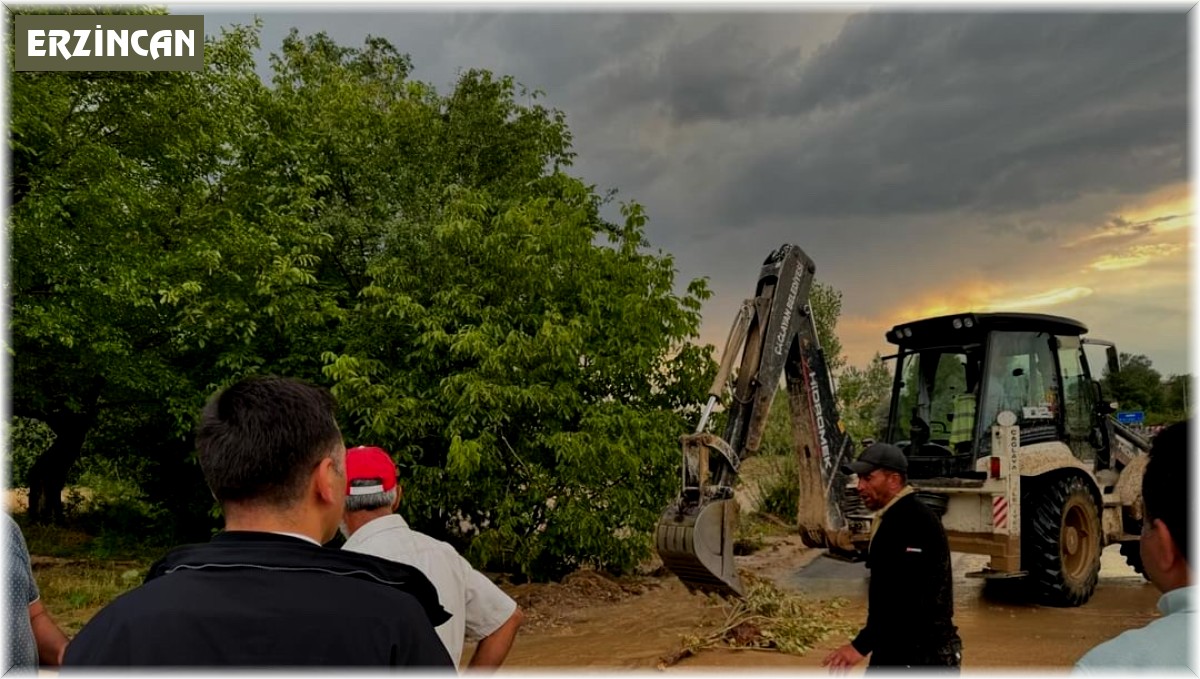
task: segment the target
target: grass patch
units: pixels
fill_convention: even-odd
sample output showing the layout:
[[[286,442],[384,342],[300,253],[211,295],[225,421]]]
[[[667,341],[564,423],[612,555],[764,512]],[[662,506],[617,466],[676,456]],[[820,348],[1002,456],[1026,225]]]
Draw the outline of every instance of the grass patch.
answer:
[[[39,588],[41,600],[49,612],[68,635],[73,636],[104,606],[123,593],[141,584],[149,564],[128,562],[93,560],[72,561],[39,557],[34,559],[33,573]]]
[[[35,555],[67,559],[86,559],[151,562],[166,554],[174,546],[160,537],[147,537],[145,528],[138,530],[132,527],[127,530],[121,530],[91,526],[88,522],[94,520],[93,516],[69,517],[65,526],[35,524],[30,521],[25,513],[13,513],[12,517],[21,529],[31,555]]]
[[[34,578],[39,588],[41,600],[51,615],[69,636],[74,635],[102,608],[121,594],[141,584],[151,564],[171,549],[156,542],[148,544],[136,535],[105,531],[98,535],[92,535],[76,526],[59,526],[32,524],[24,513],[12,515],[20,527],[30,552]]]
[[[56,526],[35,524],[28,521],[25,514],[14,514],[13,518],[19,525],[29,550],[30,554],[59,558],[82,558],[92,556],[92,548],[95,538],[80,530]]]

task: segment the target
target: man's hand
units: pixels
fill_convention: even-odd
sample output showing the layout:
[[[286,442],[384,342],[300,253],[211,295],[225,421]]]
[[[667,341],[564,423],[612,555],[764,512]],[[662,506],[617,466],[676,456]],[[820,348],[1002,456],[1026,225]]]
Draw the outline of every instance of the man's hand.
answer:
[[[852,644],[846,644],[831,652],[822,662],[822,666],[828,666],[831,673],[839,674],[847,672],[853,666],[862,661],[865,656],[857,651]]]

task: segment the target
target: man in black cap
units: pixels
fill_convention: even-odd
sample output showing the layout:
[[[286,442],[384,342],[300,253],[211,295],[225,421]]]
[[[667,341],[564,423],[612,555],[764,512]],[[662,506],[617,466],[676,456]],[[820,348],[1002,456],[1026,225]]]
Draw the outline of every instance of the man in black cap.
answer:
[[[923,668],[941,667],[957,671],[961,663],[961,642],[953,622],[952,580],[948,541],[940,519],[914,495],[914,489],[907,484],[907,459],[898,447],[886,443],[873,443],[846,470],[857,475],[857,490],[867,508],[877,510],[866,564],[871,570],[868,593],[868,623],[852,641],[829,654],[822,663],[836,672],[845,671],[871,654],[869,669]]]

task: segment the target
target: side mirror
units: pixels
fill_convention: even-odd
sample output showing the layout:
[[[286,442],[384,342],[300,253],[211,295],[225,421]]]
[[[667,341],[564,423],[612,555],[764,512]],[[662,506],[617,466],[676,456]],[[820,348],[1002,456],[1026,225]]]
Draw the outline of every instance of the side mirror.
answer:
[[[1115,346],[1108,346],[1106,349],[1107,365],[1109,373],[1114,374],[1118,373],[1120,369],[1119,355]]]

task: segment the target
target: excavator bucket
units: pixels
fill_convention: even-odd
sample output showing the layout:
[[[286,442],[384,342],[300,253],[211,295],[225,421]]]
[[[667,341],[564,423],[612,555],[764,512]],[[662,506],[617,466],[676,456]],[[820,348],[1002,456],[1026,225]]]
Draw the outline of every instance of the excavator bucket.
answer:
[[[676,503],[666,509],[661,517],[655,533],[656,549],[668,569],[673,573],[693,592],[714,593],[726,597],[743,595],[743,586],[735,570],[733,548],[738,520],[738,505],[736,500],[725,499],[692,505]]]
[[[829,532],[842,530],[846,523],[837,468],[850,443],[839,423],[833,388],[817,337],[814,317],[807,302],[816,268],[802,249],[786,244],[770,254],[763,264],[754,297],[744,301],[731,329],[696,432],[682,437],[681,495],[661,516],[655,535],[656,549],[666,565],[692,591],[714,592],[726,596],[742,596],[742,585],[736,573],[733,553],[738,510],[734,489],[741,461],[758,452],[766,427],[767,418],[781,378],[787,376],[797,454],[803,457],[808,480],[801,519],[808,541],[825,546],[851,542]],[[704,429],[731,378],[734,386],[725,414],[725,429],[723,438]],[[740,366],[734,376],[735,361]]]

